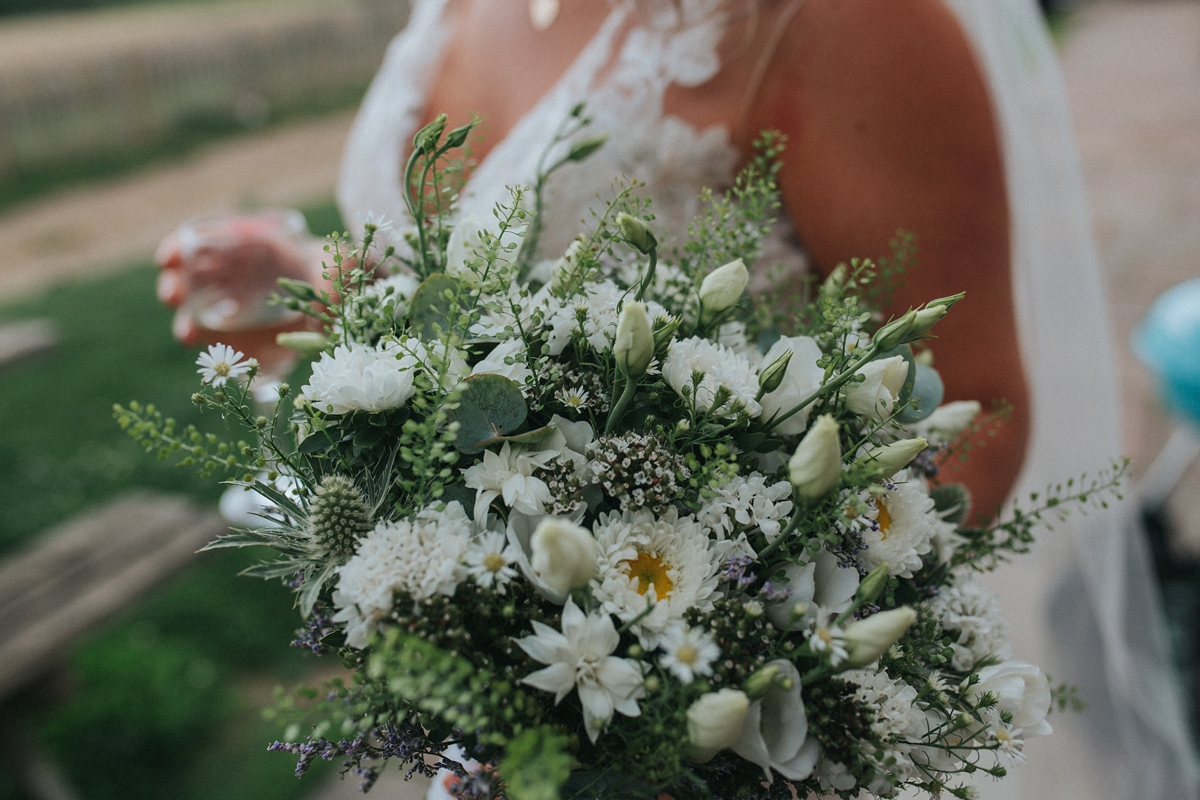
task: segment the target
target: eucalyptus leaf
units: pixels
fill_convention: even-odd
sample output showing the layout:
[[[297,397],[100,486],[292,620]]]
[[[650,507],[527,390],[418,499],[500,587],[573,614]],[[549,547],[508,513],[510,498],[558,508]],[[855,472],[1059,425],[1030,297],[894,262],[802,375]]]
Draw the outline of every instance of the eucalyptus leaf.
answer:
[[[939,374],[934,368],[919,364],[915,367],[915,379],[911,393],[911,399],[915,401],[913,406],[906,408],[898,417],[899,421],[906,424],[917,422],[925,419],[932,414],[941,403],[944,396],[944,386]]]
[[[484,448],[507,441],[515,444],[532,445],[538,444],[551,438],[557,430],[556,426],[550,425],[510,436],[499,436],[477,443]]]
[[[495,374],[483,374],[467,378],[458,405],[449,415],[449,420],[459,424],[455,447],[464,454],[476,454],[485,449],[489,441],[509,435],[524,423],[527,413],[527,407],[518,385],[509,379]]]

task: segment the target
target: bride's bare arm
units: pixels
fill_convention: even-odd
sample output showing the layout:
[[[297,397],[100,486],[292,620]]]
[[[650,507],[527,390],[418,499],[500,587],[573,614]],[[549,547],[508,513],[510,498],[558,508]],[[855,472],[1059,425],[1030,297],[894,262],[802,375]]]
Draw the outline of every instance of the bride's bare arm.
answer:
[[[964,480],[973,491],[977,516],[992,516],[1010,490],[1022,464],[1029,427],[1029,395],[1019,355],[1011,280],[1008,214],[1000,142],[986,86],[965,36],[951,12],[938,0],[807,0],[791,22],[752,114],[751,129],[778,128],[789,136],[782,186],[785,201],[817,267],[824,272],[852,256],[884,253],[898,228],[917,235],[918,259],[893,302],[897,311],[939,295],[966,291],[967,297],[938,327],[941,337],[932,343],[936,364],[947,385],[947,399],[1007,400],[1014,408],[1012,419],[987,444],[986,457],[948,465],[948,480]]]

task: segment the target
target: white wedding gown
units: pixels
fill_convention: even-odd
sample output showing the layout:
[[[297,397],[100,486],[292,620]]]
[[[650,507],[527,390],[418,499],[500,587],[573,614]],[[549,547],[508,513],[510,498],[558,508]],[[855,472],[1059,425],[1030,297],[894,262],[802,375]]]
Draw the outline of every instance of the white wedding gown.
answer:
[[[1132,525],[1132,504],[1078,515],[1042,534],[1033,552],[987,577],[1002,600],[1016,656],[1040,664],[1055,680],[1078,684],[1089,706],[1083,713],[1051,714],[1054,735],[1028,743],[1026,764],[1016,766],[1003,782],[981,781],[981,797],[1069,800],[1177,800],[1196,797],[1196,781],[1180,697],[1170,673],[1156,594],[1146,553]],[[1032,0],[949,0],[972,41],[988,79],[1002,128],[1013,229],[1014,278],[1024,361],[1029,372],[1034,409],[1031,447],[1015,498],[1044,489],[1047,483],[1105,468],[1120,452],[1119,414],[1102,287],[1060,77],[1048,36]],[[615,3],[608,20],[553,89],[493,148],[471,176],[461,203],[463,213],[487,213],[512,184],[531,184],[537,160],[572,105],[586,98],[593,132],[609,133],[609,142],[585,162],[559,171],[549,187],[542,253],[563,251],[589,207],[610,194],[613,176],[622,173],[647,183],[661,230],[682,234],[702,186],[727,186],[738,159],[725,128],[698,129],[663,112],[664,90],[672,83],[694,87],[721,69],[716,49],[725,28],[719,0],[679,0],[682,25],[660,19],[628,29],[629,2]],[[347,146],[337,198],[348,223],[369,212],[401,222],[407,216],[398,179],[448,36],[442,13],[446,0],[415,0],[409,27],[395,39],[361,109]],[[772,257],[801,258],[780,234]],[[513,13],[524,13],[524,3],[513,3]]]

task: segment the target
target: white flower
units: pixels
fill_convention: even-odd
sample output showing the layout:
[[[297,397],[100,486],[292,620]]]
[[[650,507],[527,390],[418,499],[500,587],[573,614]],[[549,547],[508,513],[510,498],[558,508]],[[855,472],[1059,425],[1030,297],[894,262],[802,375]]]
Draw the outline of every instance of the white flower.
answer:
[[[711,759],[716,753],[733,745],[739,737],[750,703],[749,699],[743,691],[724,687],[718,691],[704,694],[690,706],[686,714],[688,735],[689,757],[693,760],[702,763]]]
[[[909,365],[901,355],[885,359],[877,359],[864,365],[857,374],[865,375],[866,379],[861,383],[851,385],[846,392],[847,407],[853,412],[861,416],[874,419],[883,419],[891,415],[894,405],[907,378]]]
[[[496,374],[509,379],[523,389],[533,374],[526,362],[526,347],[522,340],[514,338],[500,343],[472,369],[471,375],[486,374]]]
[[[669,509],[663,517],[657,519],[650,510],[603,513],[593,527],[601,555],[598,574],[592,583],[593,594],[606,611],[626,622],[641,617],[631,628],[646,649],[655,649],[664,633],[674,624],[681,622],[687,609],[710,610],[717,588],[719,571],[724,554],[692,516],[679,517],[675,509]]]
[[[1051,695],[1048,681],[1037,666],[1020,660],[1009,660],[979,670],[979,682],[970,688],[967,697],[972,702],[978,702],[985,693],[990,693],[998,699],[994,710],[997,715],[1006,712],[1012,715],[1011,730],[1019,730],[1025,738],[1049,734],[1053,730],[1045,718],[1049,710]],[[993,721],[993,728],[999,728],[999,719]]]
[[[562,602],[571,589],[585,586],[596,575],[598,563],[597,542],[587,530],[567,520],[556,517],[545,517],[536,527],[530,539],[531,567],[540,580],[560,598],[557,602]]]
[[[664,653],[659,660],[660,667],[670,672],[684,684],[689,684],[698,676],[712,676],[712,663],[720,657],[721,650],[709,633],[700,628],[690,627],[680,624],[669,628],[660,639],[660,647]]]
[[[911,463],[915,457],[927,448],[928,443],[924,438],[918,437],[893,442],[881,446],[862,449],[854,465],[863,470],[867,480],[878,480],[890,478]]]
[[[486,588],[495,588],[500,595],[505,592],[504,587],[518,572],[511,566],[517,561],[512,544],[508,543],[504,534],[496,531],[487,531],[471,542],[464,559],[468,574],[479,585]]]
[[[737,408],[743,408],[750,417],[758,417],[763,409],[757,400],[758,382],[756,371],[745,357],[723,346],[699,337],[674,341],[662,366],[662,375],[680,397],[694,393],[693,403],[698,411],[709,411],[719,390],[724,389],[729,397],[716,410],[728,416]],[[701,373],[702,377],[698,386],[693,386],[693,373]]]
[[[845,629],[844,637],[848,654],[847,663],[852,667],[862,667],[872,663],[881,657],[895,643],[900,639],[917,618],[916,611],[907,605],[897,608],[879,612],[860,620],[854,622]]]
[[[771,482],[756,471],[747,476],[735,476],[725,483],[715,488],[713,497],[706,499],[697,516],[701,524],[722,538],[732,535],[736,531],[743,531],[758,527],[770,543],[781,531],[781,522],[792,512],[791,487],[787,481]]]
[[[872,731],[888,746],[880,763],[885,764],[894,759],[893,765],[885,769],[894,781],[882,776],[877,782],[872,782],[871,789],[881,795],[889,795],[891,786],[904,780],[915,771],[911,758],[911,747],[903,743],[926,739],[931,726],[929,715],[916,704],[917,691],[902,680],[893,680],[885,671],[865,670],[854,670],[841,673],[838,677],[858,686],[853,697],[873,710]]]
[[[401,407],[414,394],[413,377],[420,360],[414,353],[424,353],[424,347],[417,340],[410,340],[402,346],[395,341],[381,341],[375,348],[359,344],[339,345],[332,353],[324,353],[314,365],[309,383],[302,388],[302,394],[321,412],[338,415],[361,411],[376,412]]]
[[[824,626],[833,618],[850,607],[860,582],[857,570],[852,567],[840,567],[837,556],[823,549],[808,563],[788,563],[784,567],[789,595],[788,600],[768,606],[767,615],[772,624],[781,631],[800,630],[817,625]]]
[[[199,354],[196,363],[200,368],[198,372],[202,377],[202,383],[218,387],[223,386],[230,378],[235,379],[247,373],[258,362],[254,359],[247,359],[243,361],[244,354],[227,345],[218,343],[209,346],[207,351]]]
[[[826,414],[820,416],[804,436],[788,464],[789,478],[802,497],[811,500],[820,498],[836,487],[842,475],[842,456],[839,426],[832,415]]]
[[[630,379],[636,379],[645,374],[654,355],[655,345],[651,322],[645,304],[637,301],[627,301],[622,307],[618,317],[616,332],[612,350],[614,359],[620,371]]]
[[[451,597],[466,573],[461,561],[469,546],[471,524],[459,502],[450,502],[441,510],[429,506],[410,519],[380,522],[359,544],[354,556],[344,565],[338,568],[339,581],[334,596],[335,605],[340,609],[333,620],[346,623],[347,645],[358,648],[365,647],[380,618],[392,610],[394,592],[402,591],[418,602],[440,593]]]
[[[586,408],[590,396],[587,391],[576,387],[571,387],[558,390],[555,395],[556,400],[571,411],[577,414],[582,413]]]
[[[856,784],[856,779],[845,764],[834,761],[823,754],[816,766],[815,773],[821,789],[827,792],[831,790],[844,792],[853,789]]]
[[[781,383],[776,390],[764,396],[761,401],[763,418],[770,420],[773,416],[788,413],[820,388],[825,371],[816,365],[822,354],[814,339],[805,336],[780,338],[763,357],[763,364],[770,365],[790,350],[792,355]],[[797,435],[804,432],[807,427],[809,408],[805,407],[775,427],[774,432],[783,435]]]
[[[949,444],[955,441],[974,421],[982,409],[978,401],[968,400],[950,402],[938,407],[926,419],[908,427],[915,433],[936,444]]]
[[[763,365],[763,355],[756,345],[750,342],[746,334],[746,326],[744,322],[733,320],[722,324],[717,331],[716,341],[720,344],[743,356],[757,369]]]
[[[535,634],[516,641],[532,659],[548,666],[525,677],[523,683],[555,694],[556,705],[573,690],[577,690],[583,711],[586,730],[593,743],[610,721],[615,711],[632,718],[641,715],[636,700],[642,695],[642,677],[636,662],[611,655],[620,641],[610,616],[603,613],[584,614],[569,598],[562,612],[562,634],[540,622],[531,621]]]
[[[782,659],[768,662],[767,667],[774,666],[778,668],[778,678],[766,695],[752,703],[745,717],[740,735],[732,748],[738,755],[762,767],[769,781],[773,781],[772,769],[789,780],[802,780],[811,774],[819,754],[819,747],[815,738],[807,738],[807,719],[801,695],[801,679],[796,667],[790,662]]]
[[[875,506],[874,525],[862,534],[867,548],[861,555],[865,566],[870,570],[886,562],[891,575],[908,578],[922,567],[922,555],[932,552],[932,539],[946,526],[953,530],[953,525],[942,520],[934,508],[934,502],[927,492],[923,480],[900,473],[893,479],[897,482],[871,498]]]
[[[959,576],[953,584],[941,588],[930,604],[948,634],[957,634],[952,645],[954,652],[952,664],[955,669],[964,672],[969,671],[979,660],[989,657],[1004,659],[1010,657],[1010,648],[1004,637],[1002,620],[998,600],[994,594],[980,583],[965,576]]]
[[[749,281],[749,273],[742,258],[738,258],[714,270],[703,279],[699,292],[702,312],[701,316],[702,322],[710,320],[716,315],[737,303],[740,299]]]
[[[808,638],[808,643],[811,650],[827,659],[831,667],[837,667],[848,658],[845,634],[840,627],[834,625],[829,627],[817,627]]]
[[[484,451],[482,461],[466,469],[463,474],[466,487],[477,491],[473,519],[483,520],[489,505],[498,497],[502,498],[506,506],[526,514],[534,515],[543,513],[545,504],[551,502],[553,497],[547,484],[532,473],[537,469],[545,466],[559,454],[554,450],[529,451],[505,441],[499,453],[489,450]]]

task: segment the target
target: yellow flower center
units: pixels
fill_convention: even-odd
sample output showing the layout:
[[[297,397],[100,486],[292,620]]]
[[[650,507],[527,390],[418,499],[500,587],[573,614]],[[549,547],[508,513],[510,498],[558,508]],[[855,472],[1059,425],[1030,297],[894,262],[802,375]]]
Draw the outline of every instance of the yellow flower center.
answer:
[[[820,628],[817,632],[817,637],[828,646],[833,642],[833,636],[829,630],[825,628]]]
[[[698,653],[695,647],[688,645],[684,645],[679,647],[675,654],[676,660],[682,664],[690,666],[694,665],[698,658]]]
[[[881,498],[877,500],[878,512],[876,519],[883,540],[887,539],[892,523],[892,517],[885,501]]]
[[[486,569],[493,573],[498,572],[508,564],[502,554],[494,552],[486,555],[484,562]]]
[[[659,556],[649,553],[639,551],[637,558],[623,562],[629,566],[628,575],[638,581],[637,593],[644,595],[652,585],[655,590],[656,597],[661,600],[668,596],[673,587],[673,583],[668,575],[668,566]]]
[[[212,369],[217,376],[228,377],[232,368],[229,363],[224,361],[220,361],[214,364]]]

